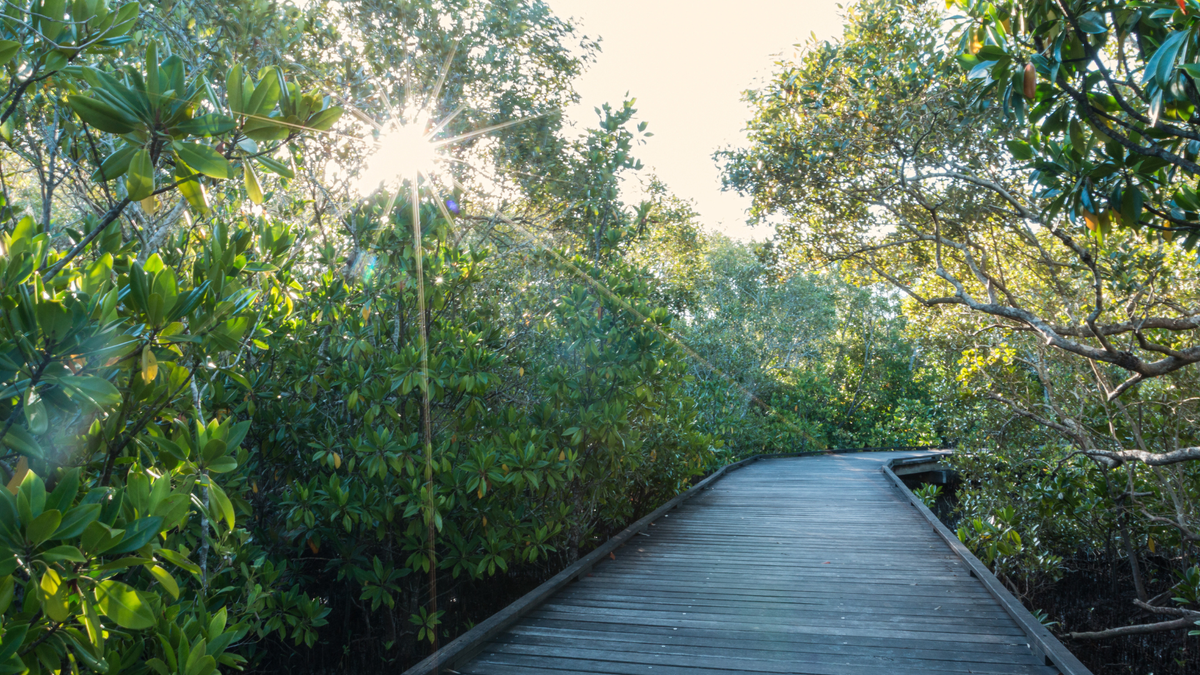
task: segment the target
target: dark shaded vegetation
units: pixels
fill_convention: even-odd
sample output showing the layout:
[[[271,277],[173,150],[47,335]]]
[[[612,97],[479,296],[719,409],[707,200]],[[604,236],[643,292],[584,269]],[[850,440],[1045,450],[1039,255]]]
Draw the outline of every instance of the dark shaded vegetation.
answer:
[[[1119,559],[1104,561],[1073,557],[1064,562],[1069,570],[1061,579],[1038,590],[1027,601],[1029,605],[1041,609],[1060,623],[1052,628],[1055,633],[1094,631],[1155,621],[1156,617],[1135,607],[1132,602],[1137,598],[1127,561]],[[1177,675],[1193,675],[1200,671],[1200,637],[1186,635],[1184,631],[1117,637],[1098,642],[1064,639],[1064,643],[1097,675],[1140,675],[1146,673]],[[1176,566],[1173,561],[1150,556],[1144,559],[1148,593],[1155,595],[1169,592],[1177,580],[1173,573]]]

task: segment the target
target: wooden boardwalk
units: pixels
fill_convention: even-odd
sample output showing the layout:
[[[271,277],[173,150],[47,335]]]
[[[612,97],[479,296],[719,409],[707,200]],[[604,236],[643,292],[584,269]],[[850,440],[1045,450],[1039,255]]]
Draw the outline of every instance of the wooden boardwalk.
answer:
[[[1060,672],[1032,654],[1025,633],[881,471],[882,464],[900,453],[873,453],[790,459],[764,459],[729,474],[655,522],[573,584],[564,587],[495,637],[469,662],[440,671],[476,675],[654,674],[799,673],[815,675],[965,673],[1052,674]]]

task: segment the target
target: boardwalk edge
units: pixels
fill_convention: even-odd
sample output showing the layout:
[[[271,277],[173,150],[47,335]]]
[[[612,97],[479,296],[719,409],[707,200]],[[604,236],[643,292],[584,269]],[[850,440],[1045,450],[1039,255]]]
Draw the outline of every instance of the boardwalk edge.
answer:
[[[884,474],[931,525],[934,530],[968,567],[973,575],[998,602],[1003,609],[1026,635],[1031,651],[1047,665],[1057,668],[1062,675],[1092,675],[1091,671],[1076,657],[1045,627],[1025,607],[973,553],[937,517],[903,482],[892,468],[898,464],[923,462],[946,456],[943,452],[921,456],[889,460],[880,468]]]

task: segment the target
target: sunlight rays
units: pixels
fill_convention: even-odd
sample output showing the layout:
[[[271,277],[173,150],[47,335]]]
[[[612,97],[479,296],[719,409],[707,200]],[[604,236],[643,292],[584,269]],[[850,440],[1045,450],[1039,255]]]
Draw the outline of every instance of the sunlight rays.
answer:
[[[406,181],[416,182],[420,175],[431,176],[437,171],[442,160],[438,155],[436,146],[431,141],[432,132],[426,133],[429,123],[427,115],[418,115],[411,122],[391,121],[383,130],[366,160],[365,168],[353,182],[352,189],[359,198],[367,197],[381,188],[393,193],[398,186],[394,183]]]

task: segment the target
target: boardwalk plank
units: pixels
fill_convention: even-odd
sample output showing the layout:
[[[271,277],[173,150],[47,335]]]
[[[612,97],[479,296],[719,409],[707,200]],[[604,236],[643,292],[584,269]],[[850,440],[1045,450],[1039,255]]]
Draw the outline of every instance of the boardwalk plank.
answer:
[[[885,454],[762,460],[727,475],[625,542],[614,553],[493,638],[472,660],[453,669],[465,675],[641,675],[733,675],[739,673],[819,675],[988,673],[994,675],[1053,675],[1057,670],[1044,664],[1029,650],[1027,636],[924,519],[878,471]]]

